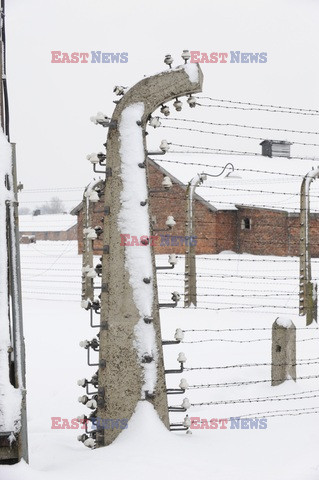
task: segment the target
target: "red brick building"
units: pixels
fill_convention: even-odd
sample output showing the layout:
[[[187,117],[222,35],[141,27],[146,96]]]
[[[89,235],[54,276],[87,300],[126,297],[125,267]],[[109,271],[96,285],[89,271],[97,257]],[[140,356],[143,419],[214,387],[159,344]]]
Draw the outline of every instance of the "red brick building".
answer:
[[[196,254],[217,254],[223,251],[228,250],[238,253],[247,253],[259,255],[299,256],[299,214],[286,211],[267,208],[258,208],[246,205],[236,205],[228,209],[217,208],[199,195],[195,194],[194,201],[196,248]],[[155,232],[159,237],[155,244],[155,252],[159,254],[174,253],[181,254],[185,253],[185,246],[179,237],[185,237],[186,203],[186,185],[152,160],[148,159],[148,182],[150,190],[150,208]],[[82,232],[83,228],[81,203],[70,212],[78,217],[77,227],[78,231],[79,253],[82,253]],[[93,226],[102,224],[102,216],[100,212],[103,208],[104,198],[102,194],[100,204],[93,204]],[[319,238],[319,214],[312,214],[310,224],[310,238]],[[177,223],[171,231],[165,231],[167,215],[172,215]],[[165,191],[162,186],[163,176],[169,176],[173,184],[170,190]],[[319,243],[314,241],[311,247],[311,255],[319,258]],[[170,235],[169,247],[162,237],[166,235]],[[95,249],[102,246],[101,240],[96,240]],[[164,231],[157,232],[156,228]]]

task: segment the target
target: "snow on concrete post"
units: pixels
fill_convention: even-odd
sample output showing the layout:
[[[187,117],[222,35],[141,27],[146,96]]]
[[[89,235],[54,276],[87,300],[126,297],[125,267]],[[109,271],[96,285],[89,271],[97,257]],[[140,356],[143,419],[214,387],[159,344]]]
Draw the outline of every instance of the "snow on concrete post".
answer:
[[[152,403],[163,423],[169,428],[169,422],[160,325],[154,252],[151,244],[148,240],[151,234],[151,222],[148,199],[147,176],[146,126],[151,114],[163,103],[184,95],[200,92],[202,84],[202,74],[198,64],[188,64],[143,79],[129,90],[121,99],[115,108],[109,128],[107,140],[107,166],[111,175],[106,183],[105,190],[105,207],[110,207],[108,218],[104,220],[101,307],[101,323],[106,322],[108,327],[100,330],[99,394],[97,416],[102,419],[111,419],[115,425],[99,431],[97,438],[98,445],[109,445],[122,431],[114,420],[131,418],[139,400],[147,400]],[[138,239],[140,245],[127,245],[133,237]]]
[[[271,372],[272,386],[278,385],[291,378],[296,380],[296,328],[292,321],[284,318],[278,317],[272,327],[272,368]]]
[[[309,221],[310,223],[310,187],[312,182],[319,177],[319,168],[316,168],[307,173],[302,182],[300,196],[300,278],[299,301],[299,315],[306,315],[306,326],[310,325],[313,321],[317,321],[317,285],[312,281],[311,270],[310,236]]]

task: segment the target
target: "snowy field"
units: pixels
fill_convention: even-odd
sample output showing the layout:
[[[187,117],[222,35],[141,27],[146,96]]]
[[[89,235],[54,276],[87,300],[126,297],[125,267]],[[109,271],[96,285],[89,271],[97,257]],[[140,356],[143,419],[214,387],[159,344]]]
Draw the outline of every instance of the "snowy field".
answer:
[[[212,418],[228,418],[240,415],[267,418],[267,429],[232,430],[228,429],[208,429],[192,430],[192,436],[183,432],[169,433],[160,423],[149,403],[141,402],[132,420],[112,446],[91,451],[75,439],[81,430],[51,429],[51,417],[73,418],[87,411],[76,400],[83,390],[77,386],[77,379],[93,375],[94,367],[87,367],[85,351],[79,347],[79,341],[94,336],[87,312],[80,308],[81,278],[81,258],[77,254],[77,242],[46,242],[21,246],[23,289],[24,323],[27,353],[28,418],[30,465],[0,466],[0,480],[56,480],[96,478],[124,479],[169,478],[181,479],[292,480],[319,480],[319,460],[316,446],[319,441],[317,424],[319,408],[319,378],[303,379],[276,387],[270,387],[271,355],[271,325],[278,316],[292,319],[297,328],[297,377],[318,376],[319,334],[317,326],[305,328],[305,317],[298,317],[298,263],[296,258],[257,257],[226,252],[219,255],[199,258],[197,262],[198,284],[198,309],[184,310],[182,300],[178,308],[161,310],[162,333],[165,340],[173,339],[175,329],[212,331],[185,332],[184,344],[164,347],[166,369],[178,368],[177,355],[183,350],[187,358],[183,375],[167,375],[167,387],[177,388],[181,378],[186,378],[190,386],[204,384],[206,388],[190,388],[185,395],[193,403],[240,401],[223,404],[192,406],[188,412],[191,417]],[[183,292],[183,258],[173,271],[158,272],[160,302],[170,301],[171,291]],[[184,397],[171,395],[168,405],[179,405]],[[181,422],[185,414],[173,413],[170,422]],[[231,367],[188,371],[188,367]],[[167,256],[158,256],[157,265],[166,265]],[[313,273],[315,278],[319,272],[319,261],[315,259]],[[247,364],[267,364],[256,366],[234,367]],[[234,386],[219,386],[235,382]]]

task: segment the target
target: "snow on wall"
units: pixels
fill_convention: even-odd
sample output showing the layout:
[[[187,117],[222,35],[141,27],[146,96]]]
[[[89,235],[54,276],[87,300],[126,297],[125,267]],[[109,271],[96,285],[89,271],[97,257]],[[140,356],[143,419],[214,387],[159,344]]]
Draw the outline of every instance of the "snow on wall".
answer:
[[[144,103],[136,103],[124,109],[119,126],[120,135],[121,174],[123,185],[121,196],[121,207],[118,222],[120,233],[134,235],[139,238],[143,235],[150,236],[148,207],[139,204],[148,197],[145,170],[138,167],[138,163],[144,163],[144,151],[142,129],[136,122],[141,120],[144,112]],[[135,328],[135,345],[140,361],[145,353],[153,355],[154,361],[150,363],[143,363],[144,375],[144,383],[142,389],[142,396],[145,391],[153,392],[156,384],[156,372],[158,356],[156,345],[155,329],[152,324],[146,324],[143,320],[145,316],[152,316],[153,294],[153,279],[151,249],[150,245],[144,246],[125,246],[126,267],[129,273],[129,281],[133,291],[133,298],[140,315],[140,319]],[[150,278],[151,282],[147,284],[143,282],[143,278]]]
[[[21,394],[20,389],[15,389],[11,384],[9,380],[9,373],[8,350],[11,345],[9,323],[8,291],[7,268],[8,256],[6,234],[7,217],[6,216],[6,201],[11,201],[14,199],[12,191],[8,191],[5,185],[5,179],[7,174],[11,185],[11,156],[12,154],[11,147],[1,129],[0,134],[0,176],[1,180],[0,185],[0,432],[17,432],[20,427],[20,416]]]

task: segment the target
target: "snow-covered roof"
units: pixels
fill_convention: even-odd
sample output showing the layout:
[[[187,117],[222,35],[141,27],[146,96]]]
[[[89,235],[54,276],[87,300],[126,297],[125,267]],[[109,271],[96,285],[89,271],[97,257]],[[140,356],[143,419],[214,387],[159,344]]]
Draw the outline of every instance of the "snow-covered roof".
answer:
[[[204,172],[214,175],[220,174],[227,163],[234,165],[236,177],[226,175],[232,168],[227,168],[223,175],[215,178],[208,176],[206,181],[196,189],[196,193],[217,209],[225,210],[233,210],[240,205],[251,206],[296,212],[300,210],[300,190],[302,179],[317,163],[311,159],[303,160],[279,157],[268,157],[245,155],[224,155],[211,153],[206,155],[193,153],[179,154],[169,152],[164,156],[153,160],[186,185],[196,174]],[[319,182],[313,182],[311,189],[311,212],[319,210]]]
[[[73,215],[67,214],[52,214],[48,215],[39,215],[35,216],[31,215],[19,215],[19,226],[20,232],[36,232],[65,231],[69,229],[76,224],[76,220]]]

